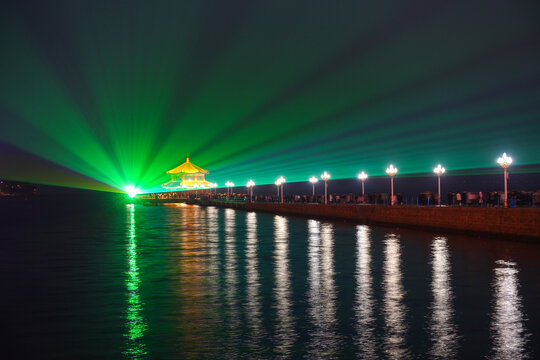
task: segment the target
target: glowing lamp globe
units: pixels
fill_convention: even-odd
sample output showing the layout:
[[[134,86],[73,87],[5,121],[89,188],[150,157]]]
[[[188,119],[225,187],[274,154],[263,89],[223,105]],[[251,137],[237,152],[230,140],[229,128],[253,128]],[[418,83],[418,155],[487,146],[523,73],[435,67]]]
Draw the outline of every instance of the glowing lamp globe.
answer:
[[[329,180],[331,178],[330,174],[325,171],[321,176],[321,179],[327,181],[325,180]]]
[[[440,165],[442,164],[438,164],[438,166],[433,169],[435,170],[433,170],[435,174],[440,175],[444,174],[446,170],[445,169],[445,168]]]
[[[396,169],[392,164],[386,169],[386,173],[391,176],[394,176],[398,171],[397,167]]]
[[[497,163],[502,167],[505,169],[509,167],[512,163],[513,161],[512,157],[506,155],[508,154],[504,153],[503,154],[503,155],[497,159]]]
[[[248,187],[252,187],[255,186],[255,182],[253,180],[249,180],[246,186]]]
[[[317,178],[314,176],[313,176],[309,179],[309,183],[310,181],[313,185],[314,184],[318,182],[318,178]]]
[[[366,180],[368,177],[368,175],[363,171],[359,174],[358,175],[358,179],[360,179],[362,181]]]

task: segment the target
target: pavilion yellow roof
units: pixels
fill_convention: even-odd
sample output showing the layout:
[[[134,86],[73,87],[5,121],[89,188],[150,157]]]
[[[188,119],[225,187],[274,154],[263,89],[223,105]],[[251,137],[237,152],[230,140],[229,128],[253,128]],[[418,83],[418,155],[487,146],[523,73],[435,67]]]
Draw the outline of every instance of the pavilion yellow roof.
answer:
[[[207,174],[210,172],[200,167],[195,165],[189,161],[189,156],[186,160],[186,162],[171,170],[167,171],[167,174],[174,174],[183,173],[187,174],[198,173]]]

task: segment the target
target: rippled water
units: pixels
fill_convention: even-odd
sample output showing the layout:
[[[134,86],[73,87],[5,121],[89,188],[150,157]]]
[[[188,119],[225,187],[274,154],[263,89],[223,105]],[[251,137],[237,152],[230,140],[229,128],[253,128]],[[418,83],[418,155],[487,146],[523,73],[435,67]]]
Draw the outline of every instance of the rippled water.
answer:
[[[5,351],[16,351],[21,357],[60,358],[279,358],[400,358],[477,358],[514,359],[539,357],[540,315],[540,249],[539,245],[322,221],[210,207],[172,205],[149,207],[135,205],[93,206],[35,205],[29,206],[4,206],[1,213],[2,299],[6,333],[2,334]]]

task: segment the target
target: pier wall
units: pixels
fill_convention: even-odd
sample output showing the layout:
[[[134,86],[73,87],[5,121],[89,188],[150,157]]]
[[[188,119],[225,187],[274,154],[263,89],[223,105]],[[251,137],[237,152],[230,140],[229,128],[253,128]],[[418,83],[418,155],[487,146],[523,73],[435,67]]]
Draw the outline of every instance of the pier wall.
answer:
[[[236,204],[230,207],[242,208],[246,210],[305,216],[317,218],[324,218],[353,221],[368,224],[376,224],[463,232],[500,236],[534,238],[540,240],[540,209],[532,208],[515,209],[493,208],[435,207],[366,205],[362,206],[350,205],[291,204],[252,203],[254,204]]]

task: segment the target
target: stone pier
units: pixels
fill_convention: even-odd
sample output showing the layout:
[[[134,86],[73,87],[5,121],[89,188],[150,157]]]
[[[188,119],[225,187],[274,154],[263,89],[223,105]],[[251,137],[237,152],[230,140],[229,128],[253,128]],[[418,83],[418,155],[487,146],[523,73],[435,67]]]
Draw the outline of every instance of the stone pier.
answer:
[[[457,232],[488,235],[502,237],[525,238],[540,240],[540,209],[534,208],[488,208],[454,207],[391,206],[373,205],[348,205],[344,204],[332,205],[309,204],[248,203],[244,204],[210,203],[207,205],[233,207],[251,211],[256,211],[303,216],[314,218],[323,218],[349,221],[367,224],[375,224]]]

